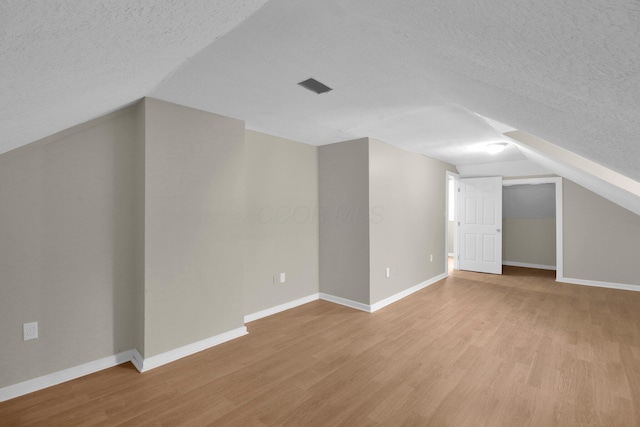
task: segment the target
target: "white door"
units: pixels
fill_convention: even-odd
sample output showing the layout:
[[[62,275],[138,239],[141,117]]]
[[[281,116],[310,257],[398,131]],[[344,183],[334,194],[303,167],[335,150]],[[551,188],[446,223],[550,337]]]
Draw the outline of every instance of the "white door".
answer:
[[[459,269],[464,270],[497,274],[502,274],[502,177],[489,177],[487,178],[470,178],[460,179],[460,186],[458,192],[458,209]]]

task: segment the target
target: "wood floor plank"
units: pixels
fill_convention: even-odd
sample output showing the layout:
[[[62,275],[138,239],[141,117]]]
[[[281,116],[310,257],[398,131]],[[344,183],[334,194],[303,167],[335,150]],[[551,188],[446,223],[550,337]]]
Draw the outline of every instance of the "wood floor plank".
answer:
[[[280,425],[409,426],[562,426],[567,425],[640,426],[640,293],[555,283],[553,272],[505,266],[502,276],[455,271],[446,279],[372,314],[319,300],[248,324],[249,335],[139,375],[129,363],[0,404],[0,426],[96,425],[191,425],[270,426]]]

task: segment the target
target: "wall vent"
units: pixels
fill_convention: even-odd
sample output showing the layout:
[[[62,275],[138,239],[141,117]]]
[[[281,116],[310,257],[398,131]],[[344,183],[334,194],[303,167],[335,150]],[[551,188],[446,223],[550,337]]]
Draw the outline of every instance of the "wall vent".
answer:
[[[298,84],[303,87],[318,94],[326,93],[333,89],[316,80],[312,78],[306,80],[299,83]]]

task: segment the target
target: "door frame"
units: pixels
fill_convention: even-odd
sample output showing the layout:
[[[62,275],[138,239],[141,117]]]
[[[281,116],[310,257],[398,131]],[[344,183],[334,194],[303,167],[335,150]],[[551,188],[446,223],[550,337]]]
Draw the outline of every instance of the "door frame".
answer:
[[[447,244],[449,237],[448,217],[449,215],[449,180],[454,179],[454,190],[453,205],[454,217],[453,238],[454,270],[459,270],[459,261],[457,256],[458,252],[458,239],[457,226],[454,225],[458,222],[457,201],[457,193],[459,185],[460,175],[457,173],[450,171],[446,171],[445,188],[445,249],[444,247],[445,255],[445,271],[448,276],[448,260],[449,254]]]
[[[556,234],[556,281],[562,281],[563,277],[563,207],[562,184],[562,177],[543,177],[541,178],[524,178],[520,179],[516,178],[503,180],[503,187],[507,186],[522,185],[555,184]]]

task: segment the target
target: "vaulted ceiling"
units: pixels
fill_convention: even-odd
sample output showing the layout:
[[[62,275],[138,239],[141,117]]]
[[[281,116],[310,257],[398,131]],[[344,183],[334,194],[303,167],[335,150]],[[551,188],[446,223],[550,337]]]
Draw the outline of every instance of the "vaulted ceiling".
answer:
[[[629,178],[640,182],[640,3],[634,0],[479,0],[472,2],[457,0],[348,0],[234,0],[136,1],[44,0],[28,2],[12,0],[0,4],[0,153],[122,107],[142,97],[149,96],[245,120],[248,128],[318,145],[367,136],[458,165],[533,161],[554,171],[553,166],[514,143],[497,158],[482,151],[487,143],[508,140],[502,133],[520,129]],[[311,76],[335,89],[319,96],[296,85]]]
[[[4,152],[123,107],[147,95],[180,65],[239,24],[264,4],[267,0],[188,0],[176,1],[138,0],[134,1],[76,0],[1,0],[0,5],[0,153]]]

